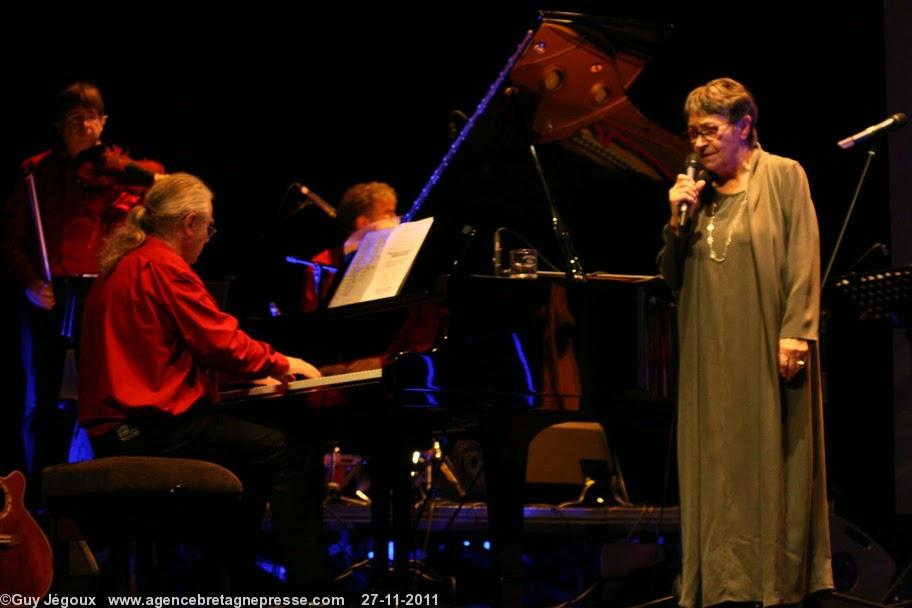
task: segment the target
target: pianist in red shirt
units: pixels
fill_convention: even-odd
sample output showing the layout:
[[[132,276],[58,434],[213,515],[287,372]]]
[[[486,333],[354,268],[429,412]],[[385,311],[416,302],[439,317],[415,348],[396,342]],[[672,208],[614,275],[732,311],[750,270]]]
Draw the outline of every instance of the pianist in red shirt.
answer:
[[[322,526],[322,470],[319,444],[227,411],[217,403],[219,378],[318,377],[321,373],[302,359],[286,356],[241,331],[235,318],[221,311],[191,267],[214,232],[212,193],[201,180],[184,172],[161,177],[106,242],[101,253],[101,274],[87,295],[82,328],[79,418],[91,437],[96,455],[149,455],[194,458],[217,463],[235,472],[243,482],[250,502],[260,507],[270,500],[276,541],[291,585],[306,585],[324,580],[328,570],[318,541]],[[247,532],[252,536],[259,523],[259,516]]]

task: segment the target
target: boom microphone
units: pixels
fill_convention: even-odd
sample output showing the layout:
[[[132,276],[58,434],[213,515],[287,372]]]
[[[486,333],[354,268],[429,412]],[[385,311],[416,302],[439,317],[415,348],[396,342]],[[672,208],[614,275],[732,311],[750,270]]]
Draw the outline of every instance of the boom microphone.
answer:
[[[333,219],[337,218],[337,212],[335,208],[306,186],[296,182],[293,185],[300,193],[304,198],[311,202],[327,215]]]
[[[871,126],[857,133],[838,142],[837,145],[843,149],[848,149],[871,138],[883,133],[901,128],[907,123],[907,118],[906,114],[900,112],[894,114],[880,123]]]

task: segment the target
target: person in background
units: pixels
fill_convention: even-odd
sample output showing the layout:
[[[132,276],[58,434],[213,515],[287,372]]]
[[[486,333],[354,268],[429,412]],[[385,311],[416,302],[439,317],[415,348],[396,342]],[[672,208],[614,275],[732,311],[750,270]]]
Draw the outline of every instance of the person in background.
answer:
[[[800,603],[810,593],[833,588],[828,521],[818,329],[820,288],[820,258],[817,220],[805,172],[796,161],[763,151],[758,142],[756,102],[744,85],[722,77],[690,91],[684,108],[690,142],[706,172],[705,176],[679,175],[669,191],[670,218],[664,229],[665,244],[660,263],[664,279],[678,295],[680,365],[678,396],[678,444],[683,566],[679,604],[690,608],[742,601],[764,606]],[[682,206],[688,206],[682,225]]]
[[[394,187],[382,182],[368,182],[355,184],[346,190],[337,209],[337,220],[346,237],[342,244],[326,249],[311,258],[310,262],[317,266],[309,266],[304,277],[304,289],[300,306],[301,312],[309,312],[317,309],[322,299],[332,286],[334,275],[330,273],[338,270],[347,257],[356,252],[364,237],[370,232],[393,227],[399,224],[399,218],[396,213],[397,195]],[[330,267],[332,271],[324,272],[324,267]]]
[[[17,289],[21,299],[21,353],[25,402],[20,406],[23,459],[29,478],[29,505],[36,506],[42,467],[67,460],[74,429],[72,413],[61,407],[61,383],[66,353],[78,343],[79,309],[85,283],[99,271],[98,256],[104,236],[137,204],[155,176],[165,171],[157,161],[132,159],[122,147],[103,141],[103,134],[108,118],[100,89],[89,82],[74,82],[61,91],[55,101],[54,124],[61,140],[57,146],[22,162],[20,178],[2,210],[3,254],[7,281]],[[52,281],[45,276],[26,186],[26,175],[33,175]],[[72,313],[68,327],[63,326],[64,315]]]
[[[292,589],[327,581],[326,557],[320,545],[323,489],[322,446],[289,431],[271,427],[218,404],[218,384],[225,379],[319,377],[321,372],[305,361],[276,352],[270,345],[253,339],[240,329],[236,319],[220,310],[192,266],[215,231],[211,191],[198,177],[177,172],[157,180],[140,204],[129,212],[125,222],[111,234],[101,251],[100,275],[86,297],[82,331],[79,419],[88,432],[96,455],[143,455],[191,458],[217,463],[234,472],[243,482],[251,520],[239,536],[248,550],[261,520],[266,501],[270,502],[274,534]]]

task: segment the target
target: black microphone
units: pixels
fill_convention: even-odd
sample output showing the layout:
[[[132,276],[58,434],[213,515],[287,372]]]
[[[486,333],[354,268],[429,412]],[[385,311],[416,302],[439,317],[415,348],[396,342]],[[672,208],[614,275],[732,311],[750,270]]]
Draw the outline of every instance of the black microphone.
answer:
[[[494,276],[502,276],[501,232],[505,227],[499,227],[494,231],[493,238],[493,253],[492,258],[493,272]]]
[[[299,183],[295,182],[292,186],[297,189],[304,198],[311,202],[327,215],[333,219],[337,218],[337,212],[335,208],[307,187]]]
[[[685,174],[692,179],[696,180],[698,173],[703,167],[699,161],[699,155],[696,153],[691,153],[686,157],[685,164]],[[684,228],[687,220],[687,213],[689,206],[687,201],[682,201],[679,206],[679,224],[682,229]]]
[[[864,142],[868,139],[883,133],[901,128],[907,123],[907,118],[906,114],[900,112],[894,114],[885,120],[875,125],[873,125],[857,133],[838,142],[837,145],[843,149],[848,149],[852,147],[856,144]]]

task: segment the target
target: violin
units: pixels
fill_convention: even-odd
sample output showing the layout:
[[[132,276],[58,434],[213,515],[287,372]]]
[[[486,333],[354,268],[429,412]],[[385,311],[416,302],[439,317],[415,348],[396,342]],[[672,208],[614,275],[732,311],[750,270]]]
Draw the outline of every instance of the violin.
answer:
[[[77,178],[82,185],[88,189],[97,191],[116,190],[125,190],[140,194],[153,183],[155,174],[163,172],[161,166],[153,161],[138,161],[131,158],[121,146],[109,143],[101,143],[82,151],[76,158],[77,166]]]
[[[53,555],[48,539],[24,506],[25,478],[21,472],[14,471],[5,477],[0,477],[0,594],[20,594],[24,597],[43,597],[49,591],[53,578]]]

